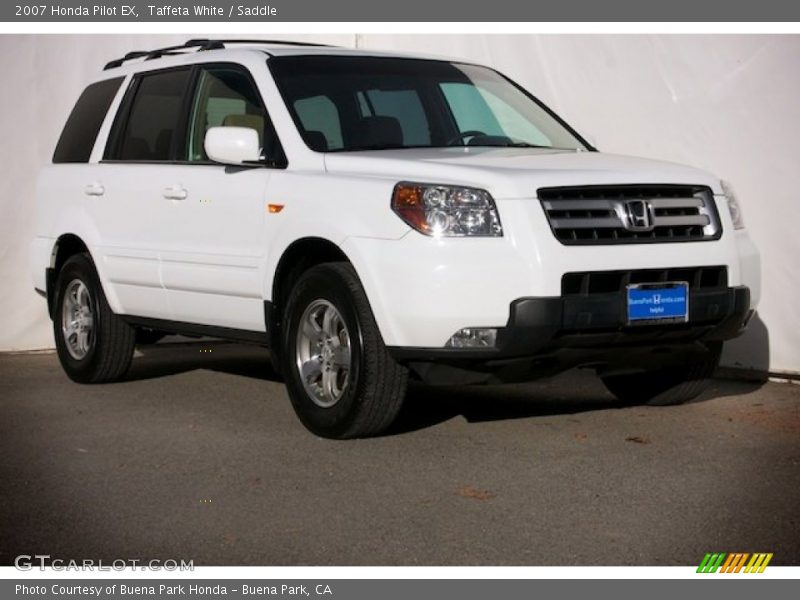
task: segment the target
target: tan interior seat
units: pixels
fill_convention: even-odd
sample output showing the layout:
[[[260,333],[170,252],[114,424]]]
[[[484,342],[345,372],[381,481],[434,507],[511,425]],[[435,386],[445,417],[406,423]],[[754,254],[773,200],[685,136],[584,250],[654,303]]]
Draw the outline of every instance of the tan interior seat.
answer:
[[[251,128],[257,131],[259,141],[259,145],[263,145],[263,140],[262,140],[265,122],[263,116],[250,114],[229,114],[224,119],[222,125],[228,127],[242,127]]]

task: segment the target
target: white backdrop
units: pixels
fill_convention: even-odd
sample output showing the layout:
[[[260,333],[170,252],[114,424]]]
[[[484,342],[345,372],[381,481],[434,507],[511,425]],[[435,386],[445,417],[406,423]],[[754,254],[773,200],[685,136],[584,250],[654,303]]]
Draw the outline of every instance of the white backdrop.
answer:
[[[430,53],[462,58],[494,66],[532,91],[582,133],[593,139],[601,150],[682,162],[709,170],[731,181],[738,193],[750,233],[761,250],[763,262],[763,295],[758,318],[745,336],[729,344],[723,361],[730,366],[800,372],[800,89],[800,36],[679,35],[671,36],[614,35],[294,35],[290,38],[340,45]],[[127,52],[178,43],[195,36],[101,35],[0,36],[0,60],[4,82],[0,106],[3,136],[0,145],[0,282],[0,350],[52,348],[52,336],[43,301],[33,292],[27,270],[27,244],[32,234],[34,185],[38,167],[48,162],[64,121],[86,83],[104,63]]]

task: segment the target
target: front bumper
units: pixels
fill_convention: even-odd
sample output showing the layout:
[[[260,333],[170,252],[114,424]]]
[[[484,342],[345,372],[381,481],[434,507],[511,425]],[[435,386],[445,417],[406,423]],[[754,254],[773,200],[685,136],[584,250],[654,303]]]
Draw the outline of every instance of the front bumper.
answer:
[[[522,298],[512,302],[507,324],[498,330],[497,347],[484,349],[390,347],[389,351],[396,360],[411,367],[421,378],[433,383],[466,383],[491,380],[506,381],[525,380],[556,373],[575,366],[590,365],[605,371],[660,365],[683,361],[693,352],[704,352],[708,343],[719,342],[736,337],[744,330],[752,313],[750,291],[746,285],[719,289],[689,291],[690,314],[688,322],[680,324],[627,325],[624,295],[618,292],[585,296]]]
[[[558,298],[563,294],[562,282],[565,275],[578,272],[632,271],[719,266],[727,269],[727,287],[746,286],[750,289],[751,308],[757,307],[760,294],[760,273],[758,253],[744,230],[733,230],[727,211],[720,211],[724,235],[716,241],[657,244],[629,244],[594,246],[564,246],[553,236],[539,202],[535,200],[497,200],[505,232],[502,238],[434,238],[411,231],[399,240],[350,237],[342,243],[342,249],[354,266],[364,287],[386,346],[421,348],[443,348],[454,333],[463,328],[499,328],[508,323],[510,306],[520,298]]]

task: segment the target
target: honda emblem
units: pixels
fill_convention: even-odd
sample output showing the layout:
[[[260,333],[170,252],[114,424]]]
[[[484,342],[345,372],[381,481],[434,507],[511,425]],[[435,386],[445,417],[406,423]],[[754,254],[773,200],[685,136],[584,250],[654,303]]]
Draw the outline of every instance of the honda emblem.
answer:
[[[647,200],[639,199],[629,200],[624,202],[623,220],[626,229],[633,232],[645,232],[653,230],[654,226],[654,222],[652,206]]]

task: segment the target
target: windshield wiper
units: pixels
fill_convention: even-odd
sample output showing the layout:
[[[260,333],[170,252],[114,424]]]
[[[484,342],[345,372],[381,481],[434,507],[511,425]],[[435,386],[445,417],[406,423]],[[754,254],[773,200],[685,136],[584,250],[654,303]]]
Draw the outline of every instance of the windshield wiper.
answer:
[[[548,149],[576,152],[579,150],[576,148],[569,148],[541,145],[532,144],[527,142],[513,142],[508,146],[518,148],[531,148]]]
[[[521,141],[512,141],[510,140],[506,142],[502,142],[496,141],[492,143],[470,143],[465,146],[468,147],[490,147],[513,148],[523,148],[548,149],[570,151],[578,151],[574,148],[565,148],[543,145],[532,144],[532,143]]]
[[[382,150],[403,149],[411,147],[400,144],[394,144],[390,145],[382,144],[373,144],[371,145],[364,145],[350,146],[345,148],[346,151],[361,151]]]
[[[521,141],[519,142],[512,142],[508,144],[509,147],[528,148],[540,148],[553,149],[553,147],[551,146],[533,144],[526,142]]]

